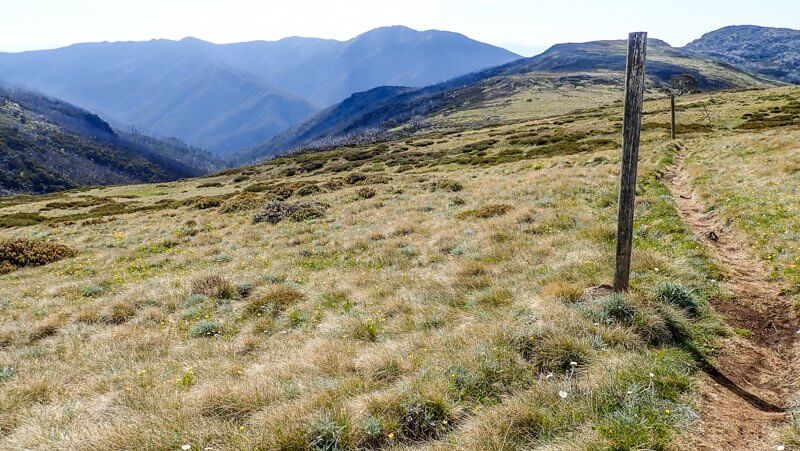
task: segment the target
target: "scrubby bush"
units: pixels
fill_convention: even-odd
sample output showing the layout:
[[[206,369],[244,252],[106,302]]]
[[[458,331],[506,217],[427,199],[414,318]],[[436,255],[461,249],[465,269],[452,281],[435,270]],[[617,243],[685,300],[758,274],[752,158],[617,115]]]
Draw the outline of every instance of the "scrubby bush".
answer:
[[[38,213],[31,213],[21,212],[19,213],[14,213],[2,216],[0,216],[0,228],[21,227],[33,225],[43,222],[48,218]]]
[[[201,295],[212,298],[229,299],[233,297],[236,292],[235,288],[232,284],[222,277],[214,274],[200,277],[192,281],[191,286],[191,294],[196,295]]]
[[[363,187],[357,190],[357,194],[360,198],[367,199],[374,197],[376,194],[376,190],[370,187]]]
[[[323,186],[324,188],[329,191],[334,191],[338,190],[342,188],[344,184],[341,181],[337,180],[329,180],[325,182],[324,181]]]
[[[377,175],[372,175],[368,177],[365,181],[365,183],[370,184],[386,184],[392,181],[393,180],[389,177],[384,175],[376,174]]]
[[[323,218],[325,215],[325,208],[321,205],[317,203],[301,203],[304,204],[291,213],[289,217],[290,221],[299,222],[310,220]]]
[[[316,185],[312,184],[309,184],[302,187],[295,191],[295,194],[299,196],[307,196],[316,194],[320,192],[320,188]]]
[[[276,201],[273,201],[266,204],[263,209],[253,216],[253,223],[266,222],[274,224],[288,218],[296,222],[324,217],[326,208],[323,204],[316,202],[300,202],[289,204]]]
[[[215,196],[201,197],[195,200],[193,204],[195,208],[203,210],[203,209],[207,209],[214,208],[221,206],[223,202],[227,200],[228,196],[224,195]]]
[[[444,179],[437,181],[432,184],[432,190],[437,190],[451,192],[458,192],[463,189],[463,185],[459,182],[454,180],[448,179]]]
[[[267,222],[273,224],[277,223],[288,217],[289,213],[286,204],[276,201],[270,201],[252,218],[252,223]]]
[[[349,174],[344,179],[346,183],[353,185],[363,181],[367,179],[367,177],[365,174],[358,172],[353,172]]]
[[[252,192],[244,192],[226,200],[220,206],[219,212],[224,213],[232,213],[253,210],[264,204],[264,200],[262,196]]]
[[[75,251],[66,246],[59,244],[27,239],[8,239],[6,240],[0,240],[0,274],[4,274],[22,267],[31,267],[44,265],[58,261],[65,258],[69,258],[75,256]]]

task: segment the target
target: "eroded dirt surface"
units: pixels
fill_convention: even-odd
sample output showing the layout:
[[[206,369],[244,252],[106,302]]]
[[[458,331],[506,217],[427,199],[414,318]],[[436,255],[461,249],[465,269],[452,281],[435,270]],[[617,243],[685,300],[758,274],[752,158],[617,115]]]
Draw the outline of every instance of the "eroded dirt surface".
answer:
[[[796,377],[797,363],[793,357],[798,325],[790,304],[781,294],[781,287],[769,279],[769,274],[762,262],[750,254],[747,241],[728,224],[721,220],[715,212],[710,212],[692,189],[683,163],[685,156],[680,154],[677,163],[665,172],[663,179],[671,191],[680,214],[693,233],[708,246],[726,273],[724,288],[730,297],[715,301],[712,307],[733,327],[748,331],[746,339],[738,335],[721,340],[721,351],[705,370],[700,392],[700,419],[679,446],[686,449],[723,450],[745,450],[774,449],[779,440],[777,429],[784,424],[788,414],[784,412]]]

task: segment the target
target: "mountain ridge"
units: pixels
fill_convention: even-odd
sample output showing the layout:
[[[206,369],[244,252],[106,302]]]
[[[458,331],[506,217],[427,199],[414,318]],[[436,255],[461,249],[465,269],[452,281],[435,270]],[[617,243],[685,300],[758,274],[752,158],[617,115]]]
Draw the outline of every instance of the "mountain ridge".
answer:
[[[184,177],[199,176],[221,167],[221,163],[199,149],[194,149],[176,140],[159,140],[136,133],[115,130],[98,115],[65,102],[36,93],[0,88],[0,194],[27,193],[44,193],[90,185],[167,181]]]
[[[289,129],[261,145],[237,153],[236,162],[243,163],[256,161],[316,143],[346,143],[348,137],[366,132],[379,136],[380,132],[409,120],[416,116],[425,116],[457,106],[462,102],[481,102],[492,96],[483,88],[499,79],[523,75],[533,78],[562,77],[566,76],[589,77],[597,82],[622,84],[625,67],[625,40],[603,40],[578,43],[556,44],[541,54],[533,57],[520,59],[492,68],[464,75],[442,83],[418,89],[405,89],[392,96],[381,98],[379,102],[363,102],[363,110],[341,117],[343,107],[335,106],[313,116],[309,121]],[[708,60],[683,49],[673,47],[661,39],[650,38],[647,67],[649,85],[653,88],[667,83],[672,76],[687,73],[696,78],[700,89],[713,90],[771,85],[771,81],[742,71],[728,64]],[[329,127],[320,129],[319,125],[328,123]]]
[[[98,113],[118,126],[133,125],[157,136],[177,136],[190,144],[207,148],[221,155],[259,144],[319,111],[344,99],[353,93],[384,85],[427,86],[459,75],[520,58],[512,52],[470,39],[461,34],[436,30],[418,31],[405,27],[385,27],[366,32],[346,41],[293,37],[275,41],[254,41],[230,44],[215,44],[191,37],[178,40],[124,41],[74,44],[63,48],[17,53],[0,53],[0,71],[7,82],[56,97]]]
[[[736,67],[791,83],[800,83],[800,30],[785,28],[764,27],[755,25],[732,25],[712,31],[686,45],[684,49],[713,59],[731,64]]]

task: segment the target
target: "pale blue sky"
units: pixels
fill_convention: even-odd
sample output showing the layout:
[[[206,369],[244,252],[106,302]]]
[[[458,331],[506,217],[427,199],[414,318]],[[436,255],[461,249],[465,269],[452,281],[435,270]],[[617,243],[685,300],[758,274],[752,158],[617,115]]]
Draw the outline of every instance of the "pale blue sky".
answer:
[[[516,49],[530,47],[529,53],[553,43],[622,38],[630,31],[644,30],[675,45],[682,45],[708,31],[731,24],[752,24],[800,29],[800,2],[785,0],[711,0],[634,1],[630,0],[589,1],[585,0],[313,0],[41,0],[0,0],[0,51],[18,51],[56,47],[87,41],[147,40],[154,38],[179,39],[188,35],[219,43],[253,40],[272,40],[293,35],[347,39],[374,27],[399,24],[418,29],[440,29],[460,32],[479,40]]]

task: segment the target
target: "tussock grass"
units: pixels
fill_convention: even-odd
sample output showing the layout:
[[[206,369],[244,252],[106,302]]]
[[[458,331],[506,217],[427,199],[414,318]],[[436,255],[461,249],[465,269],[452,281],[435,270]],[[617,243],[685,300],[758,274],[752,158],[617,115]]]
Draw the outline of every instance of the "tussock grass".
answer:
[[[709,354],[722,327],[707,305],[718,293],[719,269],[679,220],[668,192],[656,177],[678,150],[658,127],[643,132],[631,294],[625,297],[584,295],[585,289],[609,282],[613,269],[618,153],[614,144],[619,104],[557,117],[510,122],[457,128],[441,134],[402,141],[282,157],[254,167],[214,176],[214,186],[197,187],[198,181],[87,190],[96,205],[83,206],[72,192],[56,199],[31,197],[0,203],[0,217],[26,221],[3,231],[9,238],[68,243],[81,253],[57,263],[1,276],[0,372],[0,433],[0,449],[178,449],[189,443],[195,449],[529,449],[537,447],[599,449],[667,449],[693,419],[694,366],[687,347]],[[773,257],[777,275],[794,282],[792,235],[795,203],[784,179],[797,173],[776,168],[791,157],[795,131],[786,125],[780,136],[736,129],[743,122],[737,101],[755,93],[729,93],[711,105],[703,95],[680,113],[687,123],[704,123],[706,107],[712,116],[713,131],[698,130],[684,141],[688,150],[706,144],[687,161],[703,192],[749,232],[765,227],[771,234],[757,239],[755,249]],[[648,121],[665,123],[668,112],[659,101],[647,102]],[[370,201],[359,200],[354,193],[364,187],[381,192]],[[198,200],[218,197],[219,207],[196,209]],[[303,194],[310,210],[287,210]],[[512,108],[551,108],[523,100]],[[55,200],[64,203],[41,214],[36,212]],[[758,204],[764,193],[783,202]],[[103,287],[96,295],[84,297],[87,287]],[[262,211],[273,201],[279,215]],[[252,213],[272,224],[251,223]],[[700,136],[731,134],[703,142]],[[711,181],[720,187],[710,196]]]

